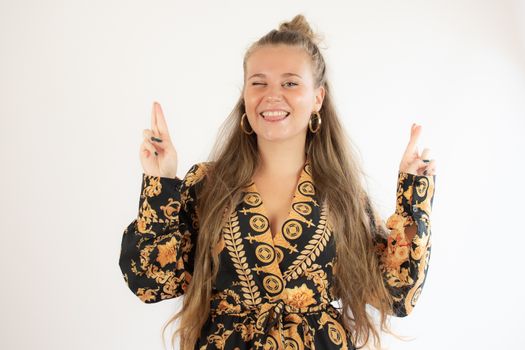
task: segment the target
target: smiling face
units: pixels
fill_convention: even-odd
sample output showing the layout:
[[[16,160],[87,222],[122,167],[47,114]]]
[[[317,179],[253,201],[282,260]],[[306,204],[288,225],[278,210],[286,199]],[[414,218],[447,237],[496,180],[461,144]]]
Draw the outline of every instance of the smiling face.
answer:
[[[308,126],[309,119],[312,113],[320,110],[324,96],[324,87],[315,89],[310,58],[302,48],[283,45],[260,47],[247,59],[243,94],[245,103],[247,118],[259,141],[261,138],[268,141],[282,141],[299,137],[305,138]],[[275,111],[271,114],[263,113],[266,111]]]

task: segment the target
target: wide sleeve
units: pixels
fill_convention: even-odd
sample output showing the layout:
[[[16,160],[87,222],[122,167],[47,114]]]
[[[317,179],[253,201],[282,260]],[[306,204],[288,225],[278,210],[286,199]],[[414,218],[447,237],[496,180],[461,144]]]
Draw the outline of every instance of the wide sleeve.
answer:
[[[398,317],[403,317],[409,314],[415,306],[417,300],[421,293],[427,275],[431,250],[431,227],[430,218],[434,195],[435,183],[435,175],[429,176],[417,175],[399,171],[397,182],[397,197],[395,213],[390,216],[386,222],[387,232],[375,235],[374,245],[379,258],[379,264],[386,286],[393,298],[393,314]]]
[[[142,173],[142,181],[138,214],[136,218],[125,228],[122,237],[119,265],[126,283],[130,290],[144,303],[153,303],[183,295],[189,283],[193,272],[193,262],[199,228],[198,217],[196,211],[196,185],[203,178],[205,166],[201,162],[192,166],[183,179],[154,176]]]

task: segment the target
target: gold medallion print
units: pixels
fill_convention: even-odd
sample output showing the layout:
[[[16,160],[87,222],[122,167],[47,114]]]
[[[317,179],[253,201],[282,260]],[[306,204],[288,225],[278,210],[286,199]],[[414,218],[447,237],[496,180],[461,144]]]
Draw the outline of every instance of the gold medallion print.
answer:
[[[329,323],[328,328],[328,334],[330,339],[334,344],[338,345],[342,344],[343,341],[342,336],[338,329],[331,323]]]
[[[260,261],[264,263],[270,263],[274,260],[275,254],[273,248],[269,245],[265,243],[260,243],[255,250],[256,256],[259,260]]]
[[[268,228],[268,221],[266,217],[257,213],[250,218],[249,223],[251,228],[257,232],[265,232]]]
[[[288,240],[292,240],[296,239],[300,237],[302,233],[302,227],[300,223],[298,221],[294,220],[290,220],[285,223],[285,224],[283,228],[283,234]]]
[[[251,206],[257,206],[262,202],[262,198],[261,197],[258,193],[250,192],[246,194],[245,195],[243,199],[245,203]]]
[[[263,285],[265,289],[269,292],[273,294],[277,294],[281,292],[283,288],[283,284],[281,280],[281,279],[276,276],[272,275],[269,275],[263,278]]]
[[[425,178],[421,178],[418,183],[416,189],[418,196],[422,198],[426,196],[426,194],[429,184],[427,179]]]
[[[308,215],[312,212],[312,208],[309,204],[300,202],[298,203],[293,204],[293,209],[297,212],[303,216],[307,216]]]
[[[308,160],[304,167],[305,172],[309,175],[311,176],[311,164]]]
[[[278,345],[276,340],[272,336],[268,336],[265,344],[264,349],[275,350],[279,349],[278,348]]]
[[[303,181],[299,186],[299,192],[304,195],[311,196],[315,194],[315,191],[313,183],[310,181]]]
[[[298,342],[296,340],[289,338],[285,340],[285,349],[296,350],[300,349]]]
[[[283,258],[283,254],[282,250],[278,247],[275,247],[275,252],[277,259],[277,263],[280,264],[282,262]]]

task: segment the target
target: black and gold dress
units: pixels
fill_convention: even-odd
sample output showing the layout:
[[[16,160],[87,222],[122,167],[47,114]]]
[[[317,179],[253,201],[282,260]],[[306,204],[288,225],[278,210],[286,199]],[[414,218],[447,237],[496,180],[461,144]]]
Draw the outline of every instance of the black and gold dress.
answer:
[[[327,207],[318,201],[311,174],[310,163],[306,161],[299,177],[289,214],[280,231],[273,236],[261,196],[253,182],[243,189],[242,200],[226,220],[217,249],[220,255],[219,273],[210,302],[210,313],[194,349],[355,349],[350,334],[342,325],[341,311],[333,305],[333,280],[337,265],[333,229],[327,218]],[[196,213],[197,201],[196,188],[204,177],[208,163],[202,162],[193,165],[183,179],[159,177],[143,174],[138,216],[128,225],[123,234],[119,264],[125,281],[133,293],[145,303],[153,303],[183,295],[191,279],[199,224]],[[425,281],[431,249],[429,218],[433,201],[435,176],[421,176],[398,172],[396,210],[385,223],[389,230],[387,238],[379,237],[375,242],[385,282],[395,300],[394,309],[395,315],[401,317],[410,313],[416,302]],[[417,232],[409,242],[405,232],[405,227],[416,223]]]

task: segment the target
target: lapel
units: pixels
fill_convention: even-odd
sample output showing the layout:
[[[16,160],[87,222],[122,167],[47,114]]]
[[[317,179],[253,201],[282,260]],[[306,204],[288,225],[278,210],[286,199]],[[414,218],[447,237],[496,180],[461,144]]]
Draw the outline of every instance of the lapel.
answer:
[[[322,250],[329,238],[331,232],[326,226],[326,214],[324,206],[320,208],[311,173],[311,165],[307,159],[301,171],[287,217],[279,231],[272,237],[268,216],[262,198],[253,181],[243,188],[243,199],[237,207],[237,213],[248,255],[253,254],[253,269],[257,274],[264,273],[262,283],[267,292],[271,295],[278,295],[283,289],[288,281],[296,278],[312,263]]]

